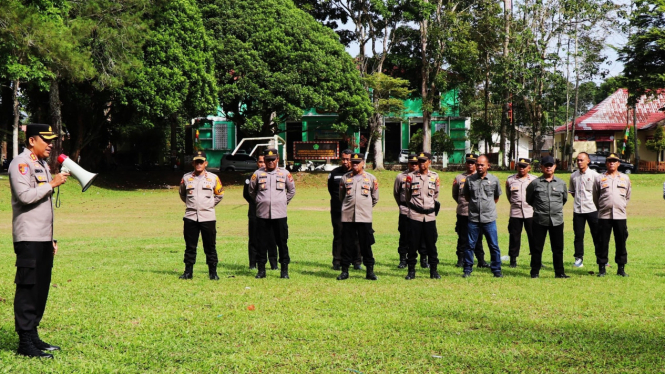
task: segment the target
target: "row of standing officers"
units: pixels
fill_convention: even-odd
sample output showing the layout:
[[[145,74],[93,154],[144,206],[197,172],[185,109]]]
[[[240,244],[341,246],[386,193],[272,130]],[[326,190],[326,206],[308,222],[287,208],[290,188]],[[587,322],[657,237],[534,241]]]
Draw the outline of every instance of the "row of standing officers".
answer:
[[[542,176],[530,175],[531,163],[530,159],[519,159],[517,173],[506,180],[505,187],[510,205],[510,215],[508,227],[510,267],[516,267],[520,253],[522,230],[527,234],[532,278],[538,278],[542,267],[542,255],[545,239],[549,234],[556,278],[567,278],[563,264],[563,207],[571,194],[574,200],[575,267],[583,267],[585,228],[588,224],[594,245],[600,277],[606,274],[610,236],[615,233],[617,274],[625,276],[627,227],[625,212],[631,189],[629,177],[617,170],[619,158],[613,153],[607,159],[607,172],[602,175],[588,168],[589,156],[583,152],[577,156],[578,170],[571,175],[568,189],[563,180],[555,176],[556,164],[550,155],[540,161]],[[379,199],[378,180],[364,169],[363,156],[346,149],[341,156],[341,165],[328,175],[331,222],[333,230],[332,252],[333,269],[341,271],[338,280],[348,279],[350,266],[359,271],[365,265],[367,279],[376,280],[372,248],[374,237],[372,212]],[[503,278],[501,255],[498,238],[496,205],[502,192],[500,180],[488,172],[490,167],[487,157],[466,154],[466,171],[454,177],[451,195],[456,202],[457,266],[463,268],[463,277],[471,276],[475,259],[477,268],[489,268],[495,277]],[[245,182],[243,195],[250,205],[248,229],[249,233],[248,254],[251,269],[257,269],[256,278],[266,278],[266,263],[274,270],[281,269],[280,277],[287,279],[289,266],[287,206],[295,194],[295,183],[289,171],[278,167],[279,159],[277,149],[267,149],[257,163],[258,170]],[[419,255],[421,268],[428,268],[432,279],[439,279],[436,218],[440,206],[438,199],[441,181],[437,173],[430,169],[430,153],[409,154],[408,170],[397,175],[393,188],[393,196],[399,208],[399,268],[407,268],[407,280],[415,278]],[[218,279],[216,272],[217,259],[214,247],[214,223],[208,228],[205,222],[211,212],[214,220],[214,207],[224,195],[218,176],[205,171],[205,153],[200,151],[194,162],[195,171],[185,175],[181,183],[180,196],[187,205],[184,228],[186,245],[184,279],[191,278],[199,231],[203,238],[210,279]],[[488,245],[490,262],[486,262],[482,242],[483,236]],[[195,182],[198,177],[204,182],[200,185]],[[196,199],[201,189],[203,198]]]

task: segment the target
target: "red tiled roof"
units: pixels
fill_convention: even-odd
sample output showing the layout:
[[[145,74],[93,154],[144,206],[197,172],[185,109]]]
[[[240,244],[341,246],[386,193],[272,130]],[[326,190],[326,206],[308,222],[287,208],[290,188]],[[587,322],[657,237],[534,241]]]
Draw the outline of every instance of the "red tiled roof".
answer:
[[[577,118],[575,122],[575,131],[618,131],[626,129],[627,121],[632,125],[633,121],[632,109],[629,117],[627,105],[628,93],[627,89],[620,89],[595,106],[585,114]],[[650,128],[660,121],[665,120],[665,112],[658,110],[665,107],[665,90],[659,90],[657,98],[648,99],[644,96],[640,99],[636,106],[637,114],[637,126],[638,130],[642,130]],[[572,129],[571,122],[555,128],[555,133],[565,132],[567,127],[569,131]]]

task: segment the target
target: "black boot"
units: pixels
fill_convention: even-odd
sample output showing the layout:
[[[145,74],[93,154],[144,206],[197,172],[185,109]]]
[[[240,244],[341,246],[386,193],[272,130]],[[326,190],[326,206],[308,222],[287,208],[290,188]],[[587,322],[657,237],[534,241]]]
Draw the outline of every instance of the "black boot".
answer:
[[[430,264],[430,278],[433,279],[441,279],[441,277],[438,272],[437,269],[437,265]]]
[[[628,277],[628,275],[629,274],[625,273],[625,264],[618,264],[617,275],[623,276],[624,277]]]
[[[342,271],[340,275],[335,279],[340,280],[345,280],[349,278],[349,272],[348,274],[349,267],[347,266],[342,266]]]
[[[288,273],[288,264],[282,264],[281,269],[281,273],[280,278],[285,279],[290,279]]]
[[[210,264],[208,265],[209,269],[209,279],[212,280],[219,280],[216,269],[217,268],[217,264]]]
[[[510,257],[510,268],[516,268],[517,266],[517,261],[516,257]]]
[[[373,265],[367,265],[366,268],[366,279],[371,280],[378,280],[378,278],[374,273],[373,271],[374,267]]]
[[[38,349],[34,344],[32,340],[32,331],[18,331],[19,339],[19,345],[17,350],[17,354],[28,357],[44,358],[48,358],[52,359],[53,355],[45,353]]]
[[[258,270],[256,275],[255,278],[258,279],[266,278],[266,272],[265,263],[263,264],[257,264],[257,266]]]
[[[400,259],[400,261],[398,265],[398,268],[401,269],[406,268],[407,264],[406,263],[406,254],[399,253]]]
[[[193,277],[193,264],[186,264],[185,269],[185,270],[181,276],[180,275],[179,279],[192,279]]]
[[[33,345],[38,349],[44,351],[53,351],[60,350],[60,347],[49,344],[41,340],[38,334],[37,328],[34,328],[31,332],[31,337]]]
[[[410,265],[409,263],[408,268],[408,272],[406,277],[405,278],[406,280],[410,280],[415,279],[415,265]]]
[[[270,270],[279,270],[278,264],[277,263],[277,259],[275,258],[269,258],[270,268]]]
[[[599,268],[598,277],[602,277],[606,276],[606,265],[604,264],[599,264]]]
[[[457,254],[457,258],[458,258],[457,262],[455,266],[458,267],[463,267],[464,265],[464,255],[462,254]]]
[[[490,268],[490,265],[483,259],[485,258],[478,258],[477,268]]]
[[[421,268],[429,268],[430,266],[428,262],[428,258],[427,255],[422,255],[420,261]]]

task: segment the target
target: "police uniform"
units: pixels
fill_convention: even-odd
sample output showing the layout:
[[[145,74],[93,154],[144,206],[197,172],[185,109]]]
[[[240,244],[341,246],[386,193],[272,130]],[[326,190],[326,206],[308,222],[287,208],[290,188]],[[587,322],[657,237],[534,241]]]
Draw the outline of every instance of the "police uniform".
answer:
[[[259,235],[259,249],[257,255],[257,264],[258,270],[256,278],[265,278],[265,267],[269,248],[277,246],[279,255],[279,262],[281,266],[281,278],[288,279],[288,266],[290,262],[288,247],[288,237],[287,206],[294,196],[296,192],[294,180],[290,172],[277,166],[272,171],[262,168],[254,172],[249,183],[249,195],[256,202],[257,231]],[[277,149],[271,148],[264,151],[264,155],[266,162],[277,159]]]
[[[613,231],[616,251],[615,260],[618,266],[617,275],[627,276],[624,270],[627,259],[626,241],[628,237],[626,208],[631,196],[631,182],[628,176],[618,171],[613,175],[606,172],[597,176],[593,188],[593,198],[598,211],[598,245],[596,249],[597,264],[599,265],[599,276],[604,276],[608,259],[610,236]],[[610,154],[606,160],[619,159],[616,154]]]
[[[366,278],[372,280],[377,279],[373,271],[375,262],[371,246],[375,243],[372,226],[372,211],[379,199],[378,182],[376,178],[363,170],[357,174],[350,172],[344,175],[340,182],[338,189],[338,194],[342,207],[341,213],[343,246],[341,266],[343,271],[336,279],[341,280],[348,279],[348,268],[356,256],[356,240],[359,244],[366,271]],[[352,163],[360,163],[364,160],[360,154],[354,153],[351,158]]]
[[[218,279],[216,272],[218,260],[216,249],[216,221],[215,206],[223,199],[224,193],[222,184],[217,175],[204,170],[198,177],[194,172],[185,173],[181,181],[179,191],[180,198],[186,205],[183,233],[186,247],[184,257],[185,271],[181,277],[183,279],[191,279],[196,258],[198,240],[200,233],[208,267],[210,279]],[[193,159],[206,161],[205,152],[199,150]]]
[[[456,251],[458,259],[456,267],[463,267],[464,258],[468,241],[468,202],[462,192],[467,179],[471,174],[462,173],[457,175],[453,181],[452,196],[457,204],[456,213],[456,222],[455,231],[458,236]],[[489,267],[484,258],[485,253],[482,244],[482,236],[479,236],[473,251],[478,262],[478,267]],[[466,154],[466,162],[475,162],[477,156],[473,154]]]
[[[19,335],[19,344],[18,353],[26,356],[52,358],[52,355],[41,352],[40,350],[59,350],[59,348],[40,341],[37,331],[44,313],[48,297],[54,256],[53,223],[54,214],[52,200],[53,189],[50,184],[52,177],[45,160],[40,159],[27,147],[23,152],[13,159],[9,167],[8,172],[12,196],[11,201],[13,216],[12,225],[13,245],[16,256],[16,274],[15,278],[16,290],[14,302],[15,329]],[[26,138],[40,136],[48,141],[57,137],[51,130],[50,126],[42,124],[28,124],[26,130]]]
[[[441,278],[437,272],[438,260],[438,254],[436,244],[438,237],[436,225],[436,218],[440,181],[438,174],[430,169],[424,174],[417,170],[407,175],[405,188],[409,209],[408,214],[409,248],[407,259],[408,269],[406,280],[415,278],[415,267],[418,255],[417,251],[421,246],[423,240],[425,242],[430,270],[430,277],[434,279]],[[422,152],[418,156],[418,162],[430,160],[430,154]]]
[[[532,245],[532,235],[533,207],[526,202],[526,190],[530,183],[537,178],[535,175],[528,174],[520,179],[519,174],[515,174],[507,178],[506,183],[506,192],[510,206],[510,211],[508,227],[509,235],[509,247],[510,267],[516,267],[516,260],[520,253],[522,230],[526,231],[529,247],[530,249]],[[521,158],[518,162],[519,165],[524,166],[530,165],[531,159]]]
[[[555,176],[549,181],[542,175],[530,183],[526,191],[526,202],[533,207],[534,211],[533,215],[532,232],[533,237],[531,251],[531,278],[539,278],[539,272],[542,266],[542,256],[544,244],[548,233],[550,238],[550,243],[553,256],[553,262],[556,278],[568,278],[564,271],[563,261],[564,239],[563,207],[567,201],[567,187],[563,180]],[[554,159],[550,156],[546,156],[541,161],[541,165],[554,164]]]
[[[343,166],[339,166],[331,171],[328,177],[327,185],[330,196],[330,212],[331,222],[333,229],[332,255],[333,257],[333,268],[338,271],[341,265],[343,244],[342,243],[342,227],[341,214],[342,204],[339,199],[339,186],[342,179],[349,170],[344,168]],[[357,246],[357,253],[353,262],[355,267],[359,268],[362,262],[362,259],[359,246]]]
[[[485,177],[481,177],[478,173],[468,176],[462,191],[469,203],[468,242],[467,248],[465,253],[464,268],[464,277],[468,277],[472,273],[473,259],[473,250],[479,237],[484,234],[486,240],[489,248],[491,261],[490,268],[495,277],[502,277],[500,254],[496,224],[497,214],[495,202],[502,193],[499,179],[494,175],[487,173]]]
[[[575,266],[579,267],[583,267],[585,226],[588,223],[594,246],[598,244],[597,234],[598,218],[598,212],[593,200],[593,186],[597,177],[599,174],[593,169],[587,168],[583,174],[577,170],[571,174],[569,185],[569,192],[574,195],[573,220],[574,242],[574,257],[576,260]]]
[[[409,248],[408,229],[408,214],[409,210],[408,203],[406,199],[406,183],[407,177],[410,172],[407,170],[397,175],[394,183],[393,194],[395,200],[399,208],[398,229],[399,234],[398,251],[400,259],[398,268],[405,268],[407,265],[407,257]],[[424,240],[422,244],[418,251],[421,257],[421,266],[428,268],[426,245]],[[417,162],[417,154],[410,154],[408,157],[408,163]]]
[[[258,236],[256,229],[257,222],[256,217],[256,204],[249,194],[249,187],[250,179],[246,179],[243,189],[243,198],[249,203],[248,212],[248,247],[249,265],[250,269],[256,269],[256,258],[258,250]],[[277,261],[277,250],[276,246],[271,246],[268,250],[268,258],[272,270],[278,270]]]

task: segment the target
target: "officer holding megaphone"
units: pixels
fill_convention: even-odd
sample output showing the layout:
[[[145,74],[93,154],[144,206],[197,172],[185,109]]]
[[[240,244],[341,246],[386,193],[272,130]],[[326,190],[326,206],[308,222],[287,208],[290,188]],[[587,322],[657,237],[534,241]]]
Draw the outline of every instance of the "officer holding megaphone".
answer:
[[[54,188],[66,182],[69,173],[60,173],[52,176],[45,161],[49,157],[53,141],[57,136],[48,124],[27,124],[26,129],[26,149],[11,162],[9,169],[9,175],[12,197],[11,201],[13,214],[13,243],[16,256],[16,291],[14,303],[15,328],[19,336],[18,354],[30,357],[53,358],[53,355],[43,352],[59,350],[61,348],[46,343],[40,339],[37,329],[44,313],[49,291],[54,256],[57,251],[57,243],[53,238],[53,211],[52,196]]]

